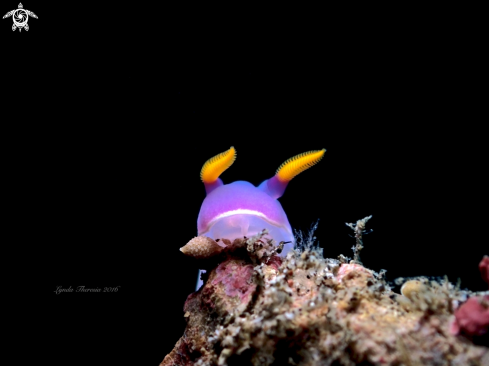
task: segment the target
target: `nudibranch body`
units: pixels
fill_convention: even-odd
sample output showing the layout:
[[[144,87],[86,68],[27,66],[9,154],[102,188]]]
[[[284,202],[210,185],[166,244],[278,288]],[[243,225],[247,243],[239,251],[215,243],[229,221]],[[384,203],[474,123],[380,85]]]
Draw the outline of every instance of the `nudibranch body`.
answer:
[[[237,238],[248,237],[254,235],[264,229],[268,229],[269,236],[275,240],[277,244],[281,241],[289,242],[281,253],[285,256],[294,245],[294,238],[290,224],[280,202],[276,200],[282,196],[289,181],[298,174],[317,163],[324,155],[325,149],[312,151],[297,155],[283,163],[278,169],[274,177],[264,181],[257,187],[246,181],[237,181],[225,185],[219,177],[225,170],[231,166],[236,157],[236,150],[232,146],[230,149],[208,160],[204,165],[201,171],[201,178],[204,183],[207,195],[202,204],[197,222],[199,236],[207,236],[213,239],[225,238],[232,241]]]

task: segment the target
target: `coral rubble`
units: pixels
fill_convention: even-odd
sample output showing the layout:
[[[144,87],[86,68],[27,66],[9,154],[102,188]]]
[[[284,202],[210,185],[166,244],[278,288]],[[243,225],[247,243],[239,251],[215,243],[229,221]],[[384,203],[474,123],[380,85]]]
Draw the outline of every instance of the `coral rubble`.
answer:
[[[489,348],[472,343],[472,338],[482,333],[479,315],[485,305],[471,293],[459,289],[447,281],[441,283],[421,278],[406,282],[401,295],[393,292],[380,274],[342,256],[338,259],[324,259],[321,250],[312,243],[312,235],[284,258],[277,255],[281,248],[265,237],[266,231],[254,237],[223,241],[219,245],[199,239],[199,243],[214,250],[214,255],[208,259],[207,250],[196,252],[206,270],[204,286],[198,291],[189,295],[184,306],[184,316],[187,321],[186,330],[170,354],[165,357],[160,366],[183,365],[341,365],[489,365]],[[471,324],[464,332],[453,332],[453,323],[463,329],[464,318]],[[487,277],[489,258],[481,266],[481,273]],[[362,248],[360,239],[356,249]]]

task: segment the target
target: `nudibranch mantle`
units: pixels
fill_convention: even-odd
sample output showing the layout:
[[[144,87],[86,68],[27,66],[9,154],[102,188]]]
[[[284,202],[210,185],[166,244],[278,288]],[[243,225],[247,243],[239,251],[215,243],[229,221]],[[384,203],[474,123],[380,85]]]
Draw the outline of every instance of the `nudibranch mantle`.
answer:
[[[290,224],[280,202],[273,198],[263,191],[246,181],[237,181],[219,187],[209,193],[202,203],[197,223],[198,229],[198,234],[210,237],[214,239],[225,238],[232,240],[244,236],[249,237],[267,228],[270,236],[278,242],[283,241],[291,241],[283,250],[292,248],[294,239]]]
[[[270,235],[276,242],[284,241],[288,242],[281,254],[285,256],[288,251],[294,246],[294,238],[290,224],[280,202],[276,199],[282,196],[289,181],[301,172],[316,164],[323,156],[326,150],[312,151],[297,155],[283,163],[272,178],[266,180],[257,187],[246,181],[237,181],[225,185],[219,177],[234,161],[236,157],[236,150],[232,146],[230,149],[208,160],[204,165],[201,171],[201,178],[205,186],[207,195],[202,204],[197,222],[198,236],[207,236],[213,239],[225,238],[231,240],[244,236],[249,237],[267,228]]]

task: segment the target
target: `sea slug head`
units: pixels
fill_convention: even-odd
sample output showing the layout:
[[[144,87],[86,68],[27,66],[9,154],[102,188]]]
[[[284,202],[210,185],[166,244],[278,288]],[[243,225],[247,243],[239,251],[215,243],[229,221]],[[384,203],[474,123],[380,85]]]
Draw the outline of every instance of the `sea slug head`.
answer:
[[[281,241],[290,242],[284,248],[280,255],[285,256],[289,250],[294,247],[294,238],[289,221],[278,199],[284,192],[289,181],[298,174],[317,163],[323,156],[326,150],[311,151],[297,155],[286,161],[280,166],[273,177],[263,182],[257,187],[246,181],[237,181],[225,185],[219,177],[225,170],[231,166],[236,157],[236,150],[232,146],[230,149],[209,159],[204,165],[201,171],[201,178],[205,186],[207,195],[202,204],[197,222],[198,235],[217,239],[224,238],[232,241],[237,238],[248,237],[254,235],[264,229],[268,230],[269,236],[275,240],[277,244]]]

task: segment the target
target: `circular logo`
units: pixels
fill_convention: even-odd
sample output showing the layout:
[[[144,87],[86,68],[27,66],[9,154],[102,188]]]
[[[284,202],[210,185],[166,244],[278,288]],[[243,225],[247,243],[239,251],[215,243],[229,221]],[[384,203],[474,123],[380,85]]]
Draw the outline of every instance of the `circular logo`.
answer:
[[[26,24],[28,20],[28,16],[27,12],[23,9],[17,9],[13,14],[13,21],[17,27],[24,27]]]

